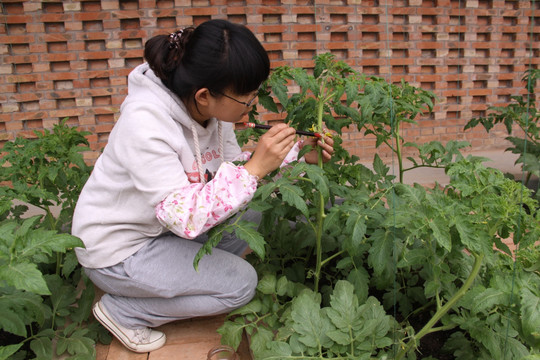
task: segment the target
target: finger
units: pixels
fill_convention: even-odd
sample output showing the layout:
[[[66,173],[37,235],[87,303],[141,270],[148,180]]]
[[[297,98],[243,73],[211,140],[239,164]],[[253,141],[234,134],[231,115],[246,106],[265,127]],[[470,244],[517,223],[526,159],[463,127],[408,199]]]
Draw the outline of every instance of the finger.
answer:
[[[322,153],[324,159],[329,160],[331,159],[332,155],[325,150],[323,150]]]
[[[333,143],[331,144],[325,142],[319,141],[318,141],[317,145],[321,147],[323,150],[332,151],[333,149]]]
[[[285,124],[278,124],[280,125],[273,126],[265,135],[272,138],[275,141],[279,142],[288,137],[294,137],[295,134],[295,130],[293,128],[289,127]]]
[[[295,135],[296,137],[295,130],[292,128],[286,128],[281,131],[274,136],[273,139],[276,143],[282,143],[295,142]]]

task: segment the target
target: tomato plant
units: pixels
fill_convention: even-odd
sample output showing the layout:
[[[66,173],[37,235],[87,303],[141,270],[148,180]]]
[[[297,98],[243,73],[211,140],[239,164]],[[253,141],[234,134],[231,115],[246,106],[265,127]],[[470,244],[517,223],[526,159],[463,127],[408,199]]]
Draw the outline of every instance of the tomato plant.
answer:
[[[73,247],[84,246],[81,240],[70,234],[73,211],[80,192],[92,169],[83,160],[82,152],[88,149],[87,134],[67,125],[65,119],[51,130],[35,133],[35,138],[19,138],[4,144],[0,170],[0,274],[0,359],[10,359],[51,358],[59,356],[81,359],[96,359],[95,344],[99,339],[106,344],[112,340],[109,333],[95,321],[88,321],[95,294],[94,287],[79,265]],[[29,205],[33,205],[43,213],[29,218],[25,215]]]
[[[280,176],[267,178],[265,184],[259,187],[249,207],[263,213],[262,223],[249,225],[237,219],[212,230],[211,237],[217,244],[223,231],[234,232],[248,242],[254,250],[247,259],[256,267],[260,278],[257,294],[250,304],[233,312],[220,330],[223,342],[237,348],[244,332],[248,334],[254,359],[412,359],[445,356],[460,359],[524,359],[539,354],[540,327],[538,249],[536,243],[540,237],[540,215],[537,202],[521,184],[507,178],[498,170],[484,167],[480,158],[462,156],[460,150],[469,144],[462,142],[415,144],[402,139],[400,128],[404,123],[415,123],[419,115],[431,110],[435,99],[433,94],[405,83],[389,84],[382,79],[363,76],[327,53],[316,57],[314,71],[283,67],[273,72],[260,96],[260,104],[283,115],[284,121],[299,129],[320,131],[325,127],[335,131],[336,152],[330,163],[314,165],[298,162],[282,170]],[[390,175],[390,169],[377,154],[370,169],[341,147],[341,130],[346,127],[376,138],[376,147],[388,146],[397,159],[399,170],[397,177]],[[429,187],[403,184],[403,173],[420,166],[444,168],[450,179],[449,185]],[[409,157],[413,166],[405,169],[402,159],[405,146],[416,150],[417,155]],[[511,251],[504,240],[510,238],[517,245],[517,256]],[[428,340],[441,333],[443,340],[430,348]]]

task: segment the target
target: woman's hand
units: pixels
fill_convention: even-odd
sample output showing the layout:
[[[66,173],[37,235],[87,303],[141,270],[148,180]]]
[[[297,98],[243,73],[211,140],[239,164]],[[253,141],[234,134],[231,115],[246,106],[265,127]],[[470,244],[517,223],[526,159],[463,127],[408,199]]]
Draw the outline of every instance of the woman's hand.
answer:
[[[281,123],[280,124],[273,126],[264,134],[260,138],[255,150],[250,159],[244,166],[247,171],[251,174],[257,176],[262,179],[266,175],[279,167],[282,163],[286,156],[295,144],[295,130],[285,124]]]
[[[305,140],[301,146],[303,147],[309,145],[311,145],[313,149],[308,153],[307,152],[304,156],[306,163],[313,164],[318,164],[318,155],[317,146],[321,147],[322,153],[323,162],[326,162],[330,160],[334,151],[333,146],[334,142],[331,136],[326,135],[322,138],[317,138],[313,137]]]

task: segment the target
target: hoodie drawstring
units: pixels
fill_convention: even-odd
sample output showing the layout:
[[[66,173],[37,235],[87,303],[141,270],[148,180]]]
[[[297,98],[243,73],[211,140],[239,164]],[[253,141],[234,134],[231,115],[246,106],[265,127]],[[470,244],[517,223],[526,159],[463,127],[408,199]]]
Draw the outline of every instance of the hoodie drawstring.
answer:
[[[195,148],[195,153],[198,170],[200,182],[203,184],[206,184],[206,180],[202,164],[202,159],[199,142],[198,133],[194,121],[192,121],[191,126],[191,130],[193,135],[193,139]],[[219,157],[221,160],[221,162],[224,162],[224,147],[223,138],[222,123],[218,119],[218,139],[219,143],[218,147]]]

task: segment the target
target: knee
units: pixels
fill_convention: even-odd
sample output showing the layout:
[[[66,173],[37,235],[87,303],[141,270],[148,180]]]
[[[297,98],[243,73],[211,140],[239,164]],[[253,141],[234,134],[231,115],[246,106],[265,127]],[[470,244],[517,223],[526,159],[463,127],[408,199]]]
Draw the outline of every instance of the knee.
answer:
[[[239,278],[237,283],[237,287],[233,294],[229,299],[229,305],[231,308],[231,310],[241,307],[247,304],[254,297],[256,289],[258,283],[258,279],[257,274],[255,270],[251,265],[246,262],[246,266],[243,272],[243,276]]]

